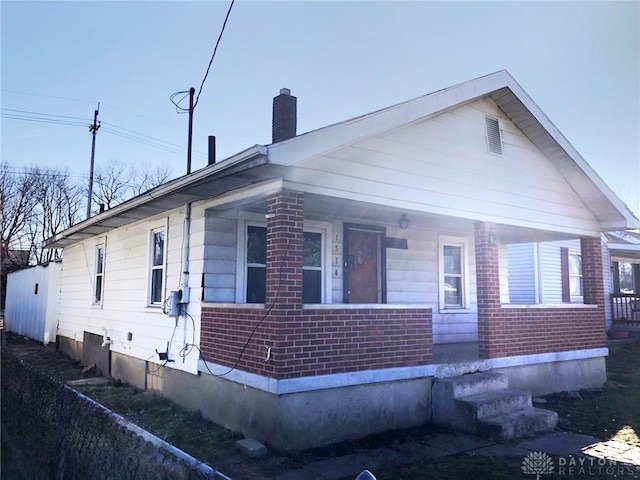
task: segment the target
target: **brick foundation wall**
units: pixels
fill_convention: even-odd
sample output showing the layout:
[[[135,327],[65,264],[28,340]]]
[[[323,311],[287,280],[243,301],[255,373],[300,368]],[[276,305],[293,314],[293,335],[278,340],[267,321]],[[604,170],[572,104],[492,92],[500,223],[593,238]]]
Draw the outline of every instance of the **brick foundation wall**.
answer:
[[[314,309],[282,311],[272,310],[265,318],[266,310],[235,308],[220,308],[210,305],[203,305],[201,347],[203,357],[209,361],[231,367],[236,363],[253,329],[265,317],[243,352],[237,367],[241,370],[278,379],[430,364],[432,360],[432,309]],[[267,351],[265,345],[272,347],[270,361],[265,361]]]

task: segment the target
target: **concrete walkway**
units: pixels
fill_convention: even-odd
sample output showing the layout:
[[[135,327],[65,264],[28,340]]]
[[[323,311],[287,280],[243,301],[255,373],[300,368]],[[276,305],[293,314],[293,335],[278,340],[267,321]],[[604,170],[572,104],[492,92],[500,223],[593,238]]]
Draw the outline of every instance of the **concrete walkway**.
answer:
[[[411,464],[420,461],[434,460],[444,456],[464,453],[469,455],[525,458],[530,452],[543,452],[550,456],[556,464],[556,472],[562,467],[568,468],[573,464],[585,467],[591,465],[595,468],[608,466],[625,467],[626,478],[640,478],[640,448],[614,441],[601,441],[594,437],[568,432],[556,432],[510,445],[502,444],[486,439],[464,434],[439,433],[425,437],[417,441],[375,449],[364,452],[313,462],[300,469],[290,471],[280,476],[277,480],[339,480],[345,478],[354,478],[362,471],[367,469],[375,475],[377,471]]]

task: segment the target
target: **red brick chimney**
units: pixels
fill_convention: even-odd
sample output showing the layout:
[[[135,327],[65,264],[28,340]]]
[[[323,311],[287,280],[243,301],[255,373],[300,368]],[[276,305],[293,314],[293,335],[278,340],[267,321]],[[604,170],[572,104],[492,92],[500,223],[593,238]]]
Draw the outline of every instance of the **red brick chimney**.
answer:
[[[276,143],[296,136],[297,118],[297,98],[291,95],[290,89],[282,88],[279,95],[273,99],[272,134],[272,143]]]

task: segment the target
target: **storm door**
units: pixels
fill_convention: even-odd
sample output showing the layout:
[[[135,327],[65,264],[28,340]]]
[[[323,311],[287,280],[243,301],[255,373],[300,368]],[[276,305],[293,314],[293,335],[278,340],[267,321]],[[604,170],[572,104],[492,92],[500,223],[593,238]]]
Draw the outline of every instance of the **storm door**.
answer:
[[[358,304],[371,304],[384,303],[386,294],[385,289],[385,282],[384,267],[385,262],[383,245],[385,232],[384,228],[345,224],[344,264],[345,272],[345,277],[344,299],[345,303]]]

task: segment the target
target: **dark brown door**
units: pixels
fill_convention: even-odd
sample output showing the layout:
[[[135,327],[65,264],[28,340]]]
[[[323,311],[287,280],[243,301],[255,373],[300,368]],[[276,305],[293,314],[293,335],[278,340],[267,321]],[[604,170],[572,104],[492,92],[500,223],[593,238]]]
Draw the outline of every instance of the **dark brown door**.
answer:
[[[356,304],[370,304],[381,303],[382,299],[381,278],[381,251],[382,231],[369,231],[361,229],[346,228],[346,253],[345,262],[346,278],[345,299],[347,303]]]

